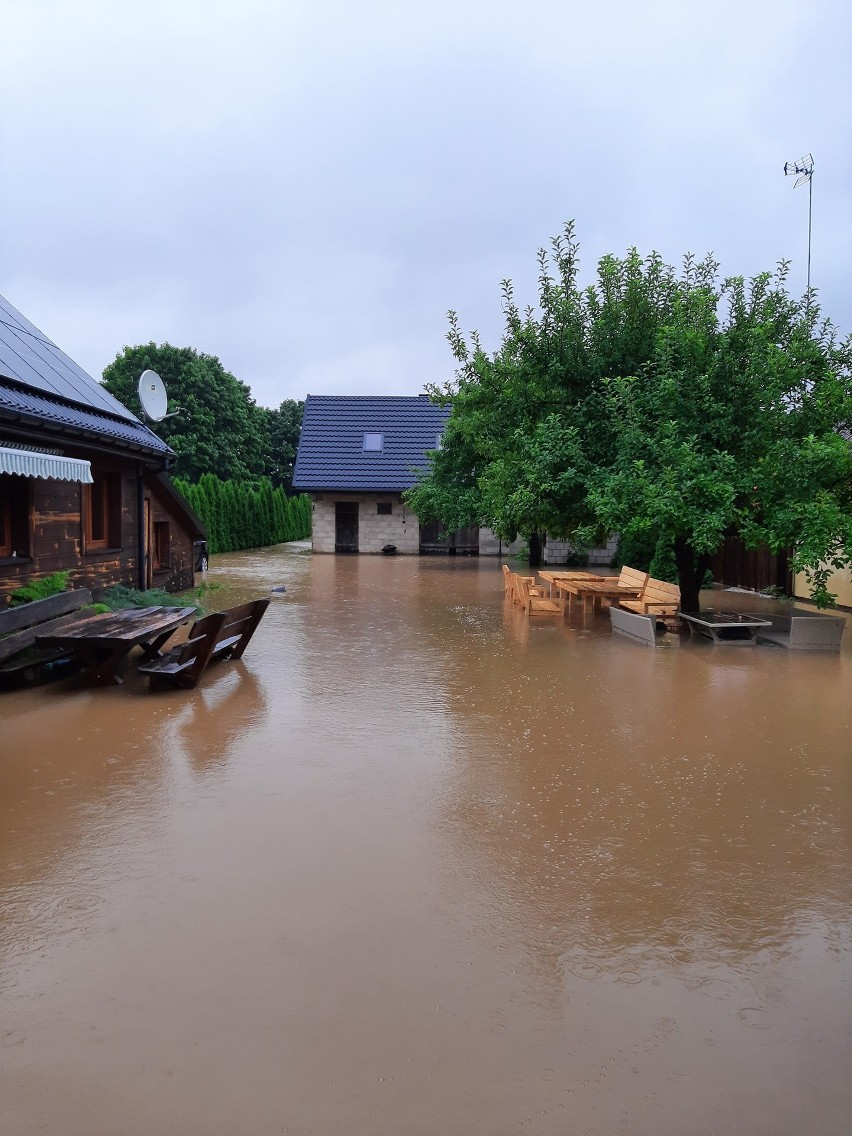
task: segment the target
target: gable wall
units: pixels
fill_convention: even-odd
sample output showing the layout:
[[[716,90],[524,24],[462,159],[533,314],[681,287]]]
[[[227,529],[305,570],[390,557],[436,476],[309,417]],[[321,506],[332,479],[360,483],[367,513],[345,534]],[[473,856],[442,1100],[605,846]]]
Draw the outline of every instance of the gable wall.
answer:
[[[159,500],[156,495],[148,493],[145,498],[149,501],[150,517],[152,529],[149,545],[153,546],[153,524],[166,523],[169,527],[169,559],[167,565],[159,568],[152,565],[151,574],[151,586],[171,592],[187,591],[195,585],[194,560],[194,540],[166,503]]]

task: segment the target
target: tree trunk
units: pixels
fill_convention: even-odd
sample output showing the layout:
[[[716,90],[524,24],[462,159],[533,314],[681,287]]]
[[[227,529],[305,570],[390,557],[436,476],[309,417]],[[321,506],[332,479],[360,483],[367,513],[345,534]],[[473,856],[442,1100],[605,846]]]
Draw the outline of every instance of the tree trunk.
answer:
[[[707,553],[696,554],[690,544],[683,538],[676,538],[674,548],[681,596],[680,603],[681,610],[687,613],[694,613],[700,611],[700,592],[711,558]]]
[[[529,543],[529,566],[538,568],[541,564],[542,546],[540,537],[537,531],[530,534]]]

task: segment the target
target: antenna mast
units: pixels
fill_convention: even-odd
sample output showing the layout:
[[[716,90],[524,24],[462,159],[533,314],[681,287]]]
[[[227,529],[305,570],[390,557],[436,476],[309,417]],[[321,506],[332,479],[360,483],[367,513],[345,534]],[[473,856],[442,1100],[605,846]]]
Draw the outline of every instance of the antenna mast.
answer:
[[[812,155],[808,153],[796,161],[784,163],[784,175],[796,175],[797,180],[793,184],[794,189],[807,182],[809,189],[808,228],[807,286],[808,298],[808,310],[810,307],[811,251],[812,211],[812,182],[814,167]]]

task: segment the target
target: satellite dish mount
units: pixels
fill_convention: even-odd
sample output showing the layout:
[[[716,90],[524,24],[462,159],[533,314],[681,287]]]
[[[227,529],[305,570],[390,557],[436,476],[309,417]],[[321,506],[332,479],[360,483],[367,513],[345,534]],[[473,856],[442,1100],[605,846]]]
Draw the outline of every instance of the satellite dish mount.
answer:
[[[168,414],[168,399],[165,385],[159,375],[151,369],[146,369],[141,374],[138,384],[138,396],[145,417],[155,422],[159,422],[180,413],[180,407]]]

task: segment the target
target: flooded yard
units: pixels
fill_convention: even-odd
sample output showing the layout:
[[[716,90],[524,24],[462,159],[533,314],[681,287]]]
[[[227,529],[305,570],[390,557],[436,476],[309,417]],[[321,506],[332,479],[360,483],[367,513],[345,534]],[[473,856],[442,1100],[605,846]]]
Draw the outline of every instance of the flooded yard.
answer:
[[[282,548],[218,558],[207,605],[225,608],[281,585],[243,661],[213,665],[197,690],[151,694],[137,677],[118,688],[86,690],[63,683],[0,695],[0,1132],[70,1136],[509,1136],[669,1136],[832,1136],[852,1130],[852,814],[852,629],[839,657],[676,640],[654,651],[611,636],[607,617],[528,620],[505,607],[499,561],[321,556]],[[726,595],[726,606],[772,609],[771,602]]]

